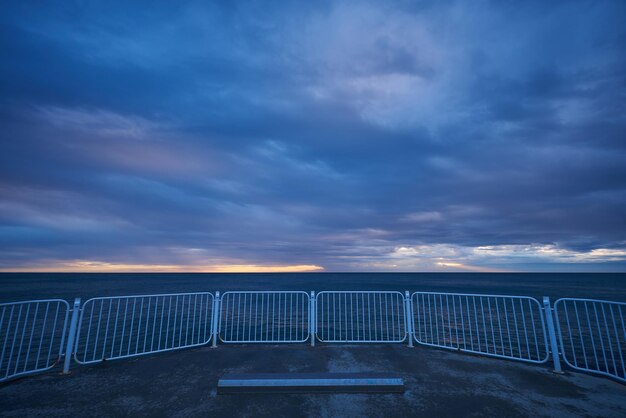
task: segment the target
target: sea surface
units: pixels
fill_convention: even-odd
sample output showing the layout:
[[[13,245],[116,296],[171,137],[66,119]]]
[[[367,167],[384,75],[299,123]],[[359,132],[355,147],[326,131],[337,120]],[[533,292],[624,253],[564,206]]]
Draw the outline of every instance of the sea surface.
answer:
[[[87,299],[91,297],[211,291],[244,290],[371,290],[424,291],[532,296],[538,298],[548,296],[554,299],[561,297],[574,297],[613,300],[626,302],[626,273],[380,273],[292,273],[226,274],[210,273],[206,274],[178,273],[157,274],[151,273],[140,274],[78,273],[0,273],[0,302],[53,298],[61,298],[69,301],[76,297]]]

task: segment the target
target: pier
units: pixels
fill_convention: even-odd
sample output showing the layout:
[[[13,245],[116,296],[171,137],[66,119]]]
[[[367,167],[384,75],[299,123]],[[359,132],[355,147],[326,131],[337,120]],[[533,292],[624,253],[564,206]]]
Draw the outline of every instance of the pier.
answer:
[[[88,416],[93,406],[110,414],[132,413],[153,415],[160,411],[168,416],[215,412],[231,415],[240,407],[249,415],[332,416],[396,416],[419,415],[457,416],[472,413],[507,416],[584,414],[622,417],[626,412],[625,303],[601,300],[564,298],[554,301],[526,296],[397,291],[228,291],[101,297],[74,300],[73,305],[59,298],[0,304],[0,358],[2,410],[18,416],[32,414],[65,415],[69,410]]]

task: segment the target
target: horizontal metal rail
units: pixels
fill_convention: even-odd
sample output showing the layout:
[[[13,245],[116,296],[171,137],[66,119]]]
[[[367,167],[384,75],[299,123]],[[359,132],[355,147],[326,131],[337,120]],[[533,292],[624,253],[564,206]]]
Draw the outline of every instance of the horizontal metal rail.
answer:
[[[556,300],[554,307],[555,316],[563,360],[571,367],[575,369],[608,376],[626,383],[626,303],[587,299],[564,298]]]
[[[406,316],[404,296],[402,293],[393,291],[322,291],[317,294],[316,311],[316,335],[319,341],[325,342],[364,343],[399,343],[406,340]]]
[[[48,299],[0,304],[0,382],[18,377],[41,372],[51,369],[59,361],[61,357],[68,317],[69,307],[67,301],[56,299]]]
[[[93,298],[85,302],[81,311],[74,353],[75,360],[81,364],[93,363],[185,348],[204,345],[211,341],[211,320],[213,313],[213,294],[205,292],[201,293],[187,293]]]
[[[219,339],[225,343],[290,343],[305,342],[309,337],[309,295],[303,291],[230,291],[223,294],[221,299]]]
[[[412,298],[415,341],[420,344],[534,363],[546,363],[549,357],[546,331],[541,306],[535,298],[515,296],[421,292],[414,292]]]

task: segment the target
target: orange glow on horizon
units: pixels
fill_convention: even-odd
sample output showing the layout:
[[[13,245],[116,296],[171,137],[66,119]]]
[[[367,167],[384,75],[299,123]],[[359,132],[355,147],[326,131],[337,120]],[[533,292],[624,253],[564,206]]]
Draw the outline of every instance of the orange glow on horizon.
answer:
[[[0,268],[0,272],[65,272],[88,273],[182,273],[190,272],[201,273],[271,273],[294,272],[304,272],[323,271],[324,267],[316,265],[271,265],[267,266],[263,265],[248,264],[216,265],[162,265],[140,264],[123,264],[94,261],[75,261],[67,262],[53,263],[49,265],[27,267],[9,268]]]
[[[494,268],[468,265],[456,262],[449,262],[437,262],[436,265],[440,267],[456,269],[464,271],[479,272],[508,272],[509,270],[496,269]]]

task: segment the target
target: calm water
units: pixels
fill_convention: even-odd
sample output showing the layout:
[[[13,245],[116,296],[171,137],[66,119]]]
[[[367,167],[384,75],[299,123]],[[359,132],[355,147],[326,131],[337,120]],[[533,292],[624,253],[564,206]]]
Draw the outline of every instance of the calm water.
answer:
[[[62,298],[70,300],[76,297],[86,298],[100,296],[210,291],[243,290],[360,290],[437,291],[469,293],[508,294],[512,295],[563,297],[582,297],[626,301],[626,273],[612,274],[581,273],[577,274],[531,273],[311,273],[255,274],[92,274],[0,273],[0,302],[45,298]]]

